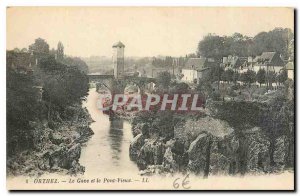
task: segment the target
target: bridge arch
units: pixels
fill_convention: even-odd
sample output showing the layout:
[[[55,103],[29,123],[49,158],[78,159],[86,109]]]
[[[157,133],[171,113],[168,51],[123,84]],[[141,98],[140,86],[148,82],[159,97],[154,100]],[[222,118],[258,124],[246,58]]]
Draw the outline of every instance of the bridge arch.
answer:
[[[97,90],[105,88],[109,90],[112,94],[117,94],[124,93],[126,86],[131,85],[137,86],[139,90],[140,94],[144,94],[146,89],[151,89],[156,82],[157,81],[153,78],[144,77],[132,76],[125,76],[124,75],[122,79],[117,79],[112,75],[88,74],[88,78],[89,76],[89,81],[90,83],[94,83],[96,84],[96,88]]]

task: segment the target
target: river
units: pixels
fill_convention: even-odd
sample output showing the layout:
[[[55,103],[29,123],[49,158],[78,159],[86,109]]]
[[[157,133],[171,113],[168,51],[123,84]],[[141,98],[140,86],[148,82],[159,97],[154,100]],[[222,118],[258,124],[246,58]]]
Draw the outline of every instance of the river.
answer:
[[[94,121],[90,126],[94,133],[94,134],[82,148],[81,155],[79,162],[85,167],[85,176],[91,176],[105,174],[116,174],[121,175],[127,173],[134,174],[138,175],[139,171],[135,163],[130,160],[129,155],[129,149],[130,143],[133,137],[131,129],[131,124],[128,122],[120,119],[114,120],[110,120],[108,116],[103,114],[97,107],[97,102],[99,95],[94,87],[89,90],[89,94],[86,101],[82,106],[86,107]]]

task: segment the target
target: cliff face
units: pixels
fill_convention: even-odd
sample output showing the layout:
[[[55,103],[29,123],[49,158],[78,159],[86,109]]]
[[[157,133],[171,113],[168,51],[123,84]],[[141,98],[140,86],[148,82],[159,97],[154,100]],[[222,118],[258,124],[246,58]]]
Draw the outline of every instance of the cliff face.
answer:
[[[174,134],[174,138],[165,141],[165,138],[155,135],[145,136],[140,129],[138,136],[137,134],[130,146],[130,156],[137,164],[141,170],[141,175],[164,174],[178,172],[191,172],[200,176],[207,177],[210,175],[242,175],[252,173],[258,174],[262,173],[281,172],[287,169],[292,169],[289,159],[293,154],[293,140],[289,140],[285,135],[278,136],[272,144],[261,128],[257,127],[241,130],[233,130],[228,124],[223,121],[209,117],[206,117],[195,121],[189,120],[175,127]],[[145,127],[139,123],[134,130],[136,134],[138,129]],[[217,126],[211,126],[212,123]]]
[[[13,157],[9,157],[7,161],[7,172],[9,176],[25,175],[34,176],[39,176],[48,172],[55,172],[73,175],[80,173],[84,173],[85,168],[78,163],[81,152],[81,143],[85,142],[93,133],[89,126],[91,119],[86,109],[80,108],[82,107],[79,105],[68,109],[73,112],[69,113],[68,119],[61,120],[54,123],[35,121],[37,122],[31,122],[31,126],[33,130],[33,149],[20,152],[19,154]]]

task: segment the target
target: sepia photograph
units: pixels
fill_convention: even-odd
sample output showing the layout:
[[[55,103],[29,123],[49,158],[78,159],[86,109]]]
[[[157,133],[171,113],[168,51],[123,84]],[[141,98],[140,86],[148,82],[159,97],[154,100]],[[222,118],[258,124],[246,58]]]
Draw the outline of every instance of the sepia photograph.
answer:
[[[55,6],[7,6],[6,12],[6,190],[218,190],[295,190],[295,123],[295,62],[295,8],[289,7],[158,7]]]

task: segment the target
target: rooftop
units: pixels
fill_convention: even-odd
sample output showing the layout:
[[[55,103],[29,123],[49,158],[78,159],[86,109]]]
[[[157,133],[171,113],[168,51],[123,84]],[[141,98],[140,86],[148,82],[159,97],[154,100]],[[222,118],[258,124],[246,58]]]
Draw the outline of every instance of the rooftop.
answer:
[[[118,47],[125,47],[125,45],[120,41],[119,42],[115,42],[117,43],[113,44],[112,48],[113,46],[113,48]]]
[[[290,62],[286,64],[285,67],[287,70],[294,70],[294,63],[292,62]]]
[[[205,64],[207,61],[207,59],[205,58],[189,58],[187,62],[185,64],[184,69],[202,70],[205,66]]]

